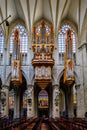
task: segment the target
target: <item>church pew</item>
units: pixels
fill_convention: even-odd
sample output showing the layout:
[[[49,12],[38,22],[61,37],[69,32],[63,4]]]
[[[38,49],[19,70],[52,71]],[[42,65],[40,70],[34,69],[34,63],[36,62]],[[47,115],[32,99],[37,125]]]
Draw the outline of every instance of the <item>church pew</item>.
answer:
[[[66,130],[87,130],[87,121],[81,118],[57,118],[56,121],[56,123],[57,121],[60,127],[65,129]]]
[[[31,119],[27,119],[25,122],[21,123],[14,128],[12,129],[15,130],[17,129],[18,130],[24,130],[28,128],[26,127],[31,127],[32,125],[32,129],[36,123],[39,119],[40,118],[33,118]]]
[[[55,124],[55,121],[52,117],[48,122],[52,129],[53,130],[60,130],[58,125]]]

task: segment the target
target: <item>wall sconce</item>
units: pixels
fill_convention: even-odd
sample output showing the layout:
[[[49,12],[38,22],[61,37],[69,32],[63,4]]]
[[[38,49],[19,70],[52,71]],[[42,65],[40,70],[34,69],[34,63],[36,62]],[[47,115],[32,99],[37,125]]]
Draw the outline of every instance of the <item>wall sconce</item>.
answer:
[[[55,106],[58,106],[59,102],[59,95],[60,91],[57,89],[56,88],[55,95]]]
[[[10,15],[0,23],[1,26],[5,21],[7,27],[8,25],[9,27],[9,22],[6,20],[12,16]]]
[[[58,106],[59,101],[57,96],[55,99],[55,106]]]
[[[3,107],[3,112],[4,110],[5,105],[6,107],[6,93],[3,91],[1,91],[1,103]]]
[[[28,98],[30,99],[26,99],[28,100],[28,105],[31,106],[32,104],[32,99]]]
[[[76,89],[80,88],[81,84],[76,84],[75,87]]]

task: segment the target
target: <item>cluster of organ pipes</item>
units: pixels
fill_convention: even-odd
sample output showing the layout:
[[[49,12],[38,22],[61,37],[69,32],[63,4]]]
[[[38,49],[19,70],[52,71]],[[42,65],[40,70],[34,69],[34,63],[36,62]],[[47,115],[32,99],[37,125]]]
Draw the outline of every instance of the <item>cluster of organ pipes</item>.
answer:
[[[73,52],[72,47],[73,49],[73,44],[71,30],[69,30],[71,29],[67,30],[66,35],[66,41],[65,42],[66,46],[66,50],[64,56],[64,83],[68,84],[68,85],[72,84],[72,83],[74,80],[74,63],[73,56]]]
[[[54,37],[53,26],[52,24],[49,28],[47,24],[46,26],[46,24],[43,20],[40,25],[38,27],[34,26],[33,28],[32,37],[32,42],[36,44],[48,44],[49,42],[49,44],[54,42]]]
[[[21,60],[20,47],[20,36],[19,31],[17,28],[14,32],[14,38],[13,43],[13,47],[12,60],[12,81],[16,87],[17,86],[20,85],[22,82],[22,78],[21,65]]]
[[[48,25],[44,20],[42,21],[41,21],[39,25],[35,25],[33,26],[32,37],[32,47],[34,54],[34,56],[32,60],[32,65],[34,66],[35,70],[35,82],[42,88],[40,89],[45,89],[47,85],[51,82],[51,78],[52,68],[54,64],[54,59],[52,57],[53,52],[54,48],[54,35],[53,26],[52,24]]]
[[[54,58],[53,60],[52,55],[54,48],[54,36],[53,25],[48,26],[43,20],[39,26],[35,26],[33,27],[32,36],[32,47],[34,54],[34,58],[32,60],[32,64],[35,68],[35,76],[36,80],[38,79],[42,80],[44,76],[44,79],[50,79],[49,81],[51,81],[51,74],[52,67],[54,64]],[[74,80],[74,64],[73,55],[72,46],[73,46],[71,30],[69,28],[66,33],[66,40],[65,42],[66,46],[66,50],[64,56],[64,83],[71,84]],[[21,63],[20,45],[20,38],[18,29],[16,29],[14,33],[13,47],[12,62],[12,81],[16,84],[17,82],[17,85],[22,83]],[[49,77],[47,77],[47,73],[49,67],[50,74]],[[37,71],[38,73],[39,71],[38,75],[37,77]],[[44,72],[44,75],[42,73]]]

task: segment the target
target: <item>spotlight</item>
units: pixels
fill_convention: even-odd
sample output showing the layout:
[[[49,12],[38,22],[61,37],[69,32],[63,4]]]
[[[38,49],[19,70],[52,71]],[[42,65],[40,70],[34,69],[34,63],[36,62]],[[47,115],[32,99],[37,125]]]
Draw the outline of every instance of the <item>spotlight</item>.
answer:
[[[9,26],[9,23],[10,22],[6,21],[6,26]]]
[[[10,15],[0,23],[0,25],[4,23],[5,22],[6,22],[6,26],[9,26],[9,21],[8,23],[7,19],[12,16]]]

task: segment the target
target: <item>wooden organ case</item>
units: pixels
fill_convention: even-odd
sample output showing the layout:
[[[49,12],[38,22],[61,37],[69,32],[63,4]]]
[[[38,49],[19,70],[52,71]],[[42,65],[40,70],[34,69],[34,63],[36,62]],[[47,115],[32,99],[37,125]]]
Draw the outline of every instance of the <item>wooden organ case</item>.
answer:
[[[64,55],[64,69],[65,67],[64,72],[64,83],[68,85],[69,87],[74,81],[74,66],[73,53],[72,49],[73,51],[72,47],[73,48],[72,36],[70,28],[68,31],[67,29],[66,36],[66,51]]]
[[[54,48],[54,36],[53,25],[48,26],[44,20],[42,21],[41,21],[40,25],[36,26],[33,26],[32,39],[32,46],[34,54],[34,56],[32,60],[32,65],[34,66],[35,70],[35,82],[42,88],[40,89],[45,89],[47,86],[51,81],[52,68],[54,64],[54,59],[52,57],[53,52]]]
[[[20,38],[18,29],[16,29],[14,33],[13,47],[12,60],[12,81],[15,86],[19,86],[22,82],[22,78],[21,65],[21,60],[20,47]]]

